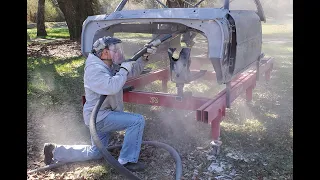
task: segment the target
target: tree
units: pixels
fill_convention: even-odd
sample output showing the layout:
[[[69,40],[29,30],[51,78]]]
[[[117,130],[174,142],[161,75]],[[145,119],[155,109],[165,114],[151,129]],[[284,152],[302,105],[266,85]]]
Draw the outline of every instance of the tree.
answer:
[[[45,10],[45,0],[38,0],[38,4],[37,19],[37,37],[40,36],[47,36],[47,33],[45,27],[45,20],[44,16]]]
[[[70,40],[73,40],[80,41],[82,29],[82,25],[85,19],[89,16],[93,15],[93,1],[95,0],[57,0],[60,9],[63,13],[67,24],[70,36]]]

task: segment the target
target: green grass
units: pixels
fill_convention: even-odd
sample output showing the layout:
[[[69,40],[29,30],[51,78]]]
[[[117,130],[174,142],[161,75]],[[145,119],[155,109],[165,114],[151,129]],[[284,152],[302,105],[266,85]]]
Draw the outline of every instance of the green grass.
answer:
[[[49,58],[46,57],[38,58],[27,57],[27,89],[28,101],[38,97],[39,102],[48,105],[54,104],[65,101],[74,102],[76,99],[73,97],[80,97],[83,92],[83,86],[82,88],[83,81],[82,76],[83,74],[84,58],[80,56],[81,57],[76,57],[67,59]],[[52,97],[49,99],[46,97]]]
[[[65,27],[59,28],[53,28],[53,27],[52,23],[47,23],[49,24],[45,25],[51,28],[46,28],[47,34],[48,35],[40,38],[49,39],[53,39],[62,38],[67,39],[70,37],[69,33],[68,28],[63,28]],[[123,39],[137,39],[141,38],[146,39],[150,39],[151,41],[152,36],[151,34],[139,33],[115,33],[114,36]],[[37,29],[35,28],[31,28],[33,29],[27,29],[27,31],[30,37],[30,39],[36,39],[37,37]]]
[[[131,39],[136,38],[134,39],[145,38],[149,38],[151,41],[152,35],[153,34],[139,33],[114,33],[114,37],[117,37],[123,39]]]
[[[46,39],[50,39],[65,38],[66,39],[70,37],[69,32],[67,28],[46,28],[47,34],[48,35],[44,37],[40,37]],[[37,29],[35,28],[31,28],[33,29],[27,29],[28,34],[29,32],[30,39],[35,39],[37,36]]]
[[[84,176],[82,177],[87,178],[99,180],[112,179],[110,176],[110,173],[111,169],[104,165],[98,165],[96,166],[95,166],[89,169],[82,172],[81,171],[81,176]]]

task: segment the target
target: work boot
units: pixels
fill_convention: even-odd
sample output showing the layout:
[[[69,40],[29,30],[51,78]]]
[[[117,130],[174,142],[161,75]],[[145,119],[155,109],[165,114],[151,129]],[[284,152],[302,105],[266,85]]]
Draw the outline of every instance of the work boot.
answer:
[[[44,146],[44,163],[47,165],[51,164],[53,161],[53,155],[52,151],[55,149],[56,145],[57,144],[51,143],[45,143]]]
[[[133,172],[140,171],[144,170],[146,167],[144,163],[139,162],[135,163],[129,162],[123,165],[123,166],[127,168],[129,170]]]

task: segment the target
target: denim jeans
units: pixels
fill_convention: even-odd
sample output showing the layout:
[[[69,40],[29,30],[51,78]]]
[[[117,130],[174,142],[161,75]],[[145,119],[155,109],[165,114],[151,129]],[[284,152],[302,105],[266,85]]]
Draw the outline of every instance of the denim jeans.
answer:
[[[110,135],[110,132],[115,131],[126,130],[125,133],[123,145],[121,149],[119,158],[127,162],[132,162],[136,163],[138,160],[141,148],[142,138],[144,129],[145,121],[143,116],[139,114],[130,113],[124,112],[117,112],[113,111],[104,119],[100,121],[96,124],[97,133],[103,145],[107,148]],[[53,152],[53,157],[55,161],[64,162],[73,162],[100,159],[102,158],[102,155],[94,144],[92,137],[91,138],[92,145],[58,145]]]

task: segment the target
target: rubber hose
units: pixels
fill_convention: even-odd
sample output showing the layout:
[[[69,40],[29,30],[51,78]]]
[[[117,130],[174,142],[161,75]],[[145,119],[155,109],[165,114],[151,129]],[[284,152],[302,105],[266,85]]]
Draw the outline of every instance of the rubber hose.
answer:
[[[134,180],[140,180],[140,179],[122,165],[106,150],[104,148],[97,134],[96,127],[96,120],[98,112],[107,95],[101,95],[92,112],[90,119],[89,125],[90,133],[95,144],[106,161],[112,166],[120,173],[124,175],[128,178]],[[176,163],[176,180],[180,180],[180,179],[182,175],[182,166],[181,159],[179,155],[175,149],[170,146],[166,144],[154,141],[144,141],[142,143],[144,144],[148,144],[154,146],[163,148],[167,150],[174,159]]]

